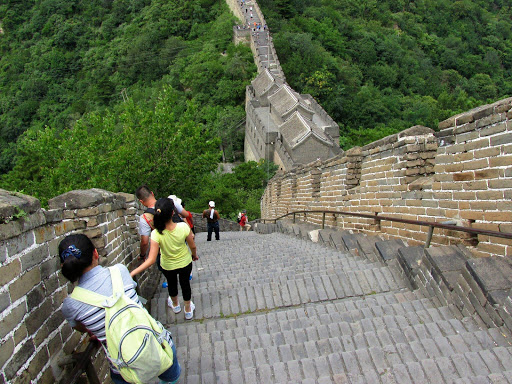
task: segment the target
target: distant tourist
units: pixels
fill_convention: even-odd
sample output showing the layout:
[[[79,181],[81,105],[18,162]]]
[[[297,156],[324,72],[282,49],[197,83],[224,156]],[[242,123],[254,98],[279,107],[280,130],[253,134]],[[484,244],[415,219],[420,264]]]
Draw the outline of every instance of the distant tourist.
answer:
[[[215,210],[215,201],[210,201],[208,205],[208,209],[203,211],[202,217],[207,219],[207,226],[208,230],[207,241],[211,241],[212,232],[215,231],[216,240],[219,240],[219,222],[220,216],[217,210]]]
[[[245,228],[247,232],[248,231],[250,230],[251,226],[248,222],[248,218],[246,214],[246,209],[239,214],[240,216],[239,224],[240,226],[240,231],[241,231]]]
[[[132,277],[144,271],[156,262],[158,252],[161,251],[161,265],[162,271],[167,280],[169,296],[167,303],[172,309],[175,314],[181,313],[181,307],[178,300],[178,277],[182,292],[185,308],[185,320],[192,320],[195,306],[191,299],[190,275],[192,271],[192,261],[198,260],[197,252],[193,234],[190,228],[185,222],[177,223],[173,222],[173,216],[175,209],[173,200],[166,198],[162,198],[156,201],[155,207],[154,224],[155,229],[151,233],[151,245],[148,257],[142,264],[131,272]]]

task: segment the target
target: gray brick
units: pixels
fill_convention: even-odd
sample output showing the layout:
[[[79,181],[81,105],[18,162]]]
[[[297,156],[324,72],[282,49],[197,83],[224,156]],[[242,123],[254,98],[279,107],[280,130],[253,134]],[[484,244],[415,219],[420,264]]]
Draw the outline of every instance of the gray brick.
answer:
[[[270,363],[274,363],[279,361],[279,356],[278,352],[277,347],[272,346],[266,348],[267,357],[267,361]]]
[[[301,303],[306,303],[310,302],[310,298],[309,293],[306,287],[305,281],[301,279],[297,279],[295,282],[296,284]]]
[[[315,368],[314,360],[309,359],[305,359],[301,361],[302,369],[303,374],[306,379],[311,379],[314,381],[318,376],[318,375]],[[289,367],[290,369],[292,361],[290,362]]]
[[[435,360],[427,359],[420,362],[427,377],[430,383],[439,383],[443,382],[443,379],[434,361]]]
[[[205,372],[201,374],[201,384],[215,384],[215,374],[212,372]]]
[[[512,355],[509,349],[502,347],[498,347],[493,349],[493,351],[495,355],[499,360],[506,371],[512,371]]]
[[[315,284],[311,278],[306,278],[304,279],[306,290],[308,293],[308,302],[314,302],[319,301],[319,296],[316,289],[316,285]]]
[[[397,343],[395,346],[400,356],[401,360],[405,363],[411,362],[415,361],[415,357],[414,353],[410,347],[409,345],[405,344]]]
[[[430,339],[422,339],[421,342],[428,356],[432,359],[442,356],[436,345],[434,341]]]
[[[451,346],[446,338],[442,337],[435,337],[434,340],[438,348],[444,357],[445,356],[450,356],[455,353],[455,352]]]
[[[470,351],[461,335],[451,335],[447,337],[454,349],[457,353],[464,353]]]
[[[293,360],[293,355],[291,349],[289,345],[282,345],[278,348],[281,358],[280,362],[281,361],[286,362]]]
[[[262,364],[257,366],[257,373],[261,383],[268,383],[272,382],[272,374],[271,367],[267,364]]]
[[[243,382],[243,377],[242,370],[238,368],[234,368],[229,370],[229,375],[231,384],[232,383],[239,383]]]
[[[355,349],[365,349],[368,347],[366,343],[366,340],[363,333],[359,333],[355,335],[354,334],[353,338],[355,345]]]
[[[481,358],[478,353],[474,352],[466,352],[465,356],[472,369],[476,376],[477,375],[482,375],[484,376],[489,374],[490,373],[487,367],[484,362]]]
[[[201,383],[200,376],[196,374],[192,374],[187,376],[187,384],[199,384]]]
[[[288,377],[285,364],[281,362],[276,362],[278,363],[274,363],[272,367],[273,369],[274,375],[273,373],[274,379],[275,381],[281,383],[286,382],[288,381]]]
[[[411,378],[413,378],[413,382],[418,384],[423,383],[427,383],[427,379],[419,362],[408,362],[410,363],[406,363],[407,370]]]
[[[187,360],[188,366],[188,373],[195,374],[199,375],[200,371],[200,366],[201,366],[200,362],[201,358],[201,351],[199,346],[189,349],[189,355]]]
[[[257,377],[256,368],[252,367],[247,367],[249,368],[244,368],[243,373],[244,381],[242,382],[249,384],[257,384],[258,382]]]
[[[483,350],[485,351],[480,351],[479,354],[482,359],[485,363],[491,373],[498,373],[502,371],[503,371],[503,367],[500,362],[492,352],[488,350]]]
[[[463,354],[456,354],[450,357],[453,364],[457,370],[460,376],[470,376],[474,374],[469,364]]]
[[[411,383],[412,381],[408,373],[406,365],[401,364],[397,364],[393,366],[393,373],[398,384],[403,383]]]
[[[329,364],[333,373],[336,374],[344,374],[345,370],[342,357],[341,358],[341,353],[333,353],[328,356]]]
[[[228,384],[229,384],[229,374],[228,372],[224,370],[222,371],[216,370],[216,377],[217,383]]]
[[[456,378],[457,378],[458,374],[454,366],[451,362],[449,358],[443,357],[437,359],[436,360],[438,367],[446,382],[450,382]]]
[[[214,369],[214,361],[212,356],[208,354],[202,353],[200,359],[200,371],[203,372],[212,372]]]
[[[510,382],[506,379],[508,378],[510,381],[510,373],[503,375],[505,374],[497,373],[493,373],[488,376],[488,377],[491,383],[496,384],[506,384]]]
[[[355,349],[355,345],[354,341],[351,336],[345,335],[343,336],[342,336],[340,341],[343,343],[343,347],[342,349],[346,351],[354,351]]]
[[[361,372],[357,362],[357,358],[356,357],[355,352],[342,352],[341,355],[348,374],[352,377],[361,375]]]
[[[346,274],[352,288],[354,295],[358,296],[362,296],[364,293],[360,285],[356,276],[353,272],[347,272]]]
[[[295,280],[288,280],[286,284],[287,284],[288,289],[290,296],[291,304],[293,305],[297,305],[301,304],[301,300],[297,286],[295,282]]]

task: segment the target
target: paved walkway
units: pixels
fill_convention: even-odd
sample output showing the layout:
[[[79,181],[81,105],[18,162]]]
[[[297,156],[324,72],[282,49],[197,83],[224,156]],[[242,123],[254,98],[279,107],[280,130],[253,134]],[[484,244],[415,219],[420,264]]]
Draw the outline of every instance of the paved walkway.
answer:
[[[280,75],[279,71],[277,67],[277,59],[273,52],[272,45],[272,39],[268,29],[264,29],[264,21],[261,20],[254,7],[254,3],[252,1],[248,1],[241,7],[245,20],[245,25],[251,29],[251,33],[259,58],[262,67],[268,69],[275,74]],[[257,27],[258,23],[260,26],[259,30]]]
[[[437,298],[426,297],[417,291],[412,291],[397,269],[321,245],[282,234],[259,235],[253,232],[221,232],[221,241],[206,242],[206,233],[197,234],[199,261],[195,263],[192,284],[193,300],[197,306],[195,320],[186,323],[183,312],[176,315],[166,306],[167,292],[162,287],[152,302],[152,314],[166,324],[173,334],[184,371],[179,383],[389,383],[512,383],[512,358],[511,335],[503,328],[487,329],[478,319],[466,318],[453,306],[442,306]]]

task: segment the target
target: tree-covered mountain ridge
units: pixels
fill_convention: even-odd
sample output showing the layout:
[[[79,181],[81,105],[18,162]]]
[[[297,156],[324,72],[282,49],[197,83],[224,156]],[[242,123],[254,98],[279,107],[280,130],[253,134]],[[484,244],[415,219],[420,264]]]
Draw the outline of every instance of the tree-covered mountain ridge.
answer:
[[[443,0],[389,0],[385,1],[329,0],[259,0],[259,4],[271,29],[276,49],[284,72],[290,85],[300,93],[310,93],[341,126],[341,146],[346,149],[356,145],[362,145],[415,125],[424,125],[436,129],[439,122],[460,112],[512,95],[512,14],[510,2],[474,0],[451,1]]]
[[[252,217],[259,215],[259,196],[273,168],[267,164],[248,164],[230,177],[215,173],[219,160],[243,160],[244,89],[257,74],[249,47],[232,45],[232,26],[237,22],[223,1],[203,0],[145,0],[138,2],[123,0],[94,0],[86,3],[57,0],[8,0],[0,6],[0,19],[3,31],[0,42],[0,187],[32,194],[43,201],[71,189],[97,187],[115,191],[131,191],[145,181],[161,196],[172,190],[198,209],[213,197],[229,206],[229,214],[248,206]],[[259,0],[288,82],[298,92],[311,94],[340,125],[342,148],[361,145],[417,124],[436,128],[438,122],[452,115],[507,96],[511,93],[511,9],[505,1],[431,1]]]
[[[220,211],[232,215],[246,208],[254,218],[259,212],[259,199],[271,169],[267,164],[244,164],[231,175],[216,174],[219,161],[243,161],[244,88],[257,73],[249,47],[232,44],[232,28],[237,22],[224,2],[209,0],[145,0],[137,2],[121,0],[95,0],[88,2],[73,2],[60,0],[12,1],[0,5],[0,18],[5,33],[0,38],[0,182],[0,188],[24,192],[39,198],[44,205],[49,198],[73,189],[101,188],[112,191],[133,192],[140,184],[147,183],[157,196],[177,195],[187,202],[187,208],[201,210],[209,200],[218,199]]]

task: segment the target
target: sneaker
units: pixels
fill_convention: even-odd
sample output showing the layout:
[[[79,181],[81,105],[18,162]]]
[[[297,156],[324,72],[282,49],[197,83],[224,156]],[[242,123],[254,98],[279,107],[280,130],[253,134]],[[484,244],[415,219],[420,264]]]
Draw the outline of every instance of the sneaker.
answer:
[[[185,318],[186,320],[190,320],[192,319],[194,314],[195,306],[193,302],[192,301],[190,305],[191,307],[191,312],[186,312],[185,310]]]
[[[171,307],[174,313],[177,314],[181,312],[181,307],[179,303],[178,304],[177,306],[174,306],[171,298],[169,296],[167,302],[169,307]]]

